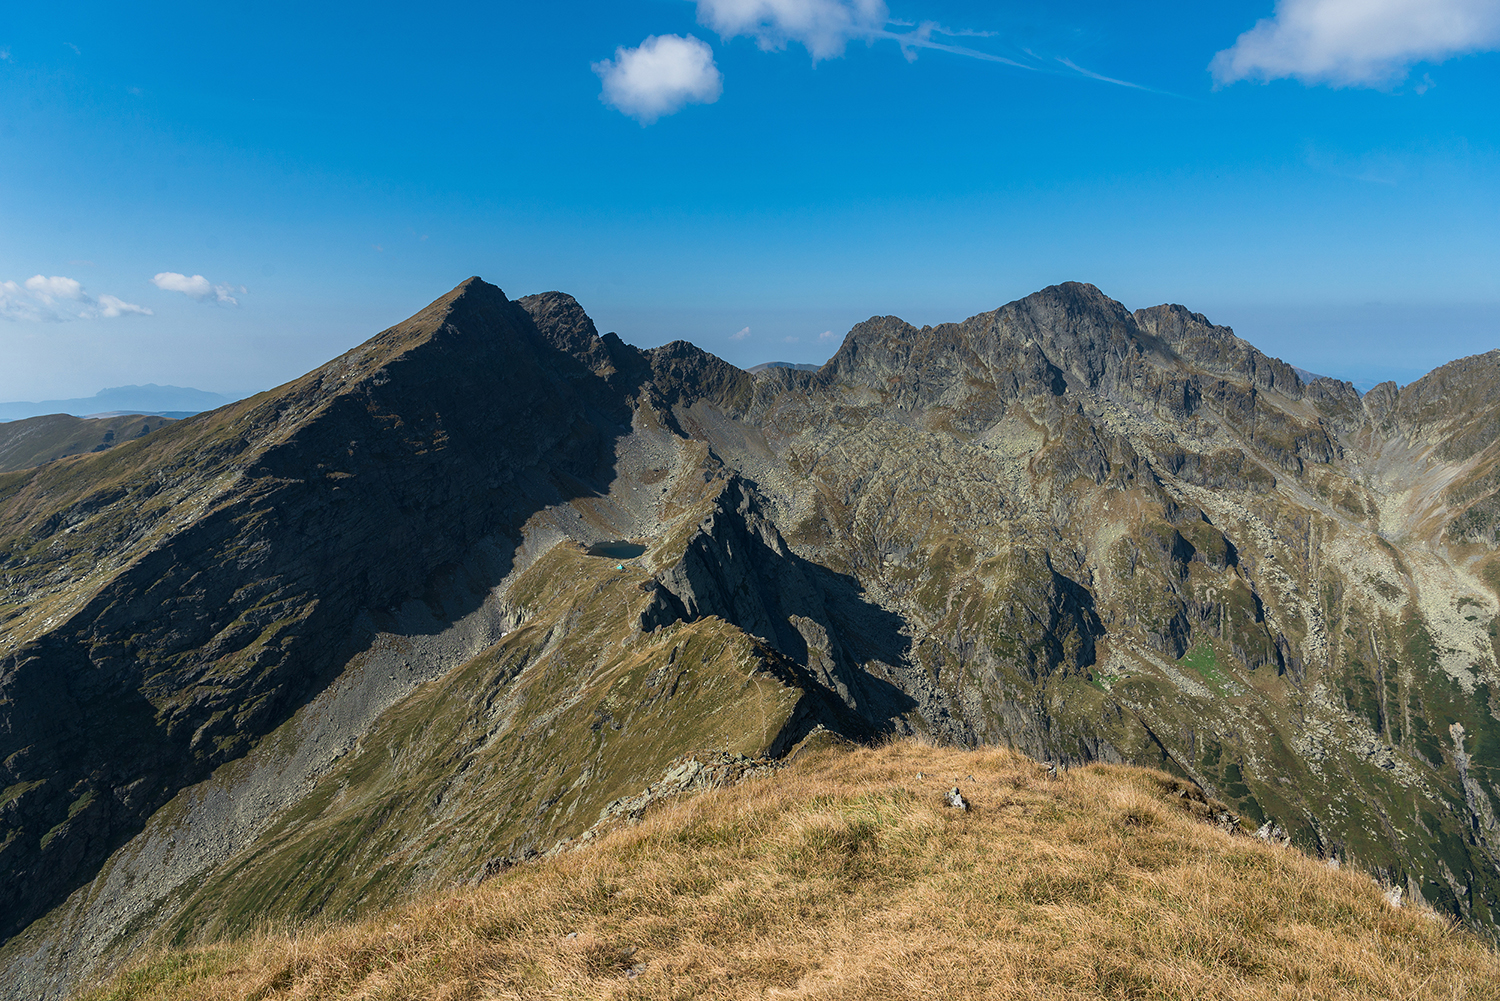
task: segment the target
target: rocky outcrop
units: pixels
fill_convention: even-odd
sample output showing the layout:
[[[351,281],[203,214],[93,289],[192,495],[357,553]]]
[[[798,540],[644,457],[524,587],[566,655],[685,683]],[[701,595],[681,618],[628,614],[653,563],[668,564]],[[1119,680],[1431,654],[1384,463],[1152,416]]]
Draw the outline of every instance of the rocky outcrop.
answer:
[[[912,707],[911,699],[865,669],[869,660],[888,668],[903,659],[903,641],[879,609],[862,605],[857,596],[838,594],[839,580],[791,552],[753,488],[736,476],[725,480],[704,517],[688,536],[679,560],[655,576],[661,598],[651,607],[650,625],[665,625],[676,616],[689,622],[712,614],[765,641],[795,663],[805,666],[813,678],[862,719],[867,734],[888,732],[895,720]],[[856,650],[843,638],[857,633],[864,638]]]
[[[1388,405],[1388,418],[1406,435],[1437,444],[1437,453],[1447,461],[1464,461],[1494,444],[1500,433],[1500,349],[1450,362],[1400,389],[1393,403]],[[1386,389],[1381,399],[1390,394]]]
[[[1143,329],[1158,337],[1198,372],[1228,377],[1232,380],[1294,400],[1302,400],[1306,388],[1292,365],[1265,355],[1248,343],[1235,336],[1230,328],[1213,324],[1202,314],[1194,313],[1179,305],[1163,305],[1135,311],[1134,318]]]

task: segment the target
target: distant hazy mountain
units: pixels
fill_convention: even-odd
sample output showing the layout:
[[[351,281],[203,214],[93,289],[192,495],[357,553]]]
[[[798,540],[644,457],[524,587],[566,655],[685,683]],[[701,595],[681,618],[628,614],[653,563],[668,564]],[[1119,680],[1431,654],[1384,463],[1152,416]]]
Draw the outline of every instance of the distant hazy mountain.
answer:
[[[50,414],[70,414],[76,416],[125,414],[166,415],[179,417],[217,408],[233,401],[232,397],[192,388],[150,384],[143,386],[126,386],[103,389],[92,397],[74,399],[0,403],[0,421],[9,421]]]
[[[1310,384],[1318,380],[1331,377],[1311,372],[1298,366],[1292,366],[1293,371],[1295,372],[1304,384]]]
[[[751,367],[745,370],[753,374],[757,374],[774,369],[788,369],[800,371],[816,371],[822,366],[815,364],[786,362],[782,361],[771,361],[773,362],[762,363]]]

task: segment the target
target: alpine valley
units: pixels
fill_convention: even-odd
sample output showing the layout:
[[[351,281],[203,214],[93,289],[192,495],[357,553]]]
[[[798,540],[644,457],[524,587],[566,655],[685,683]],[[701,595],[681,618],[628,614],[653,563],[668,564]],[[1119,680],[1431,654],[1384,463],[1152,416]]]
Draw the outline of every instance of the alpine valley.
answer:
[[[1303,852],[1352,862],[1494,941],[1500,938],[1500,351],[1456,361],[1403,388],[1311,380],[1180,305],[1130,311],[1089,284],[1061,284],[966,321],[919,329],[890,316],[858,324],[824,367],[739,369],[683,341],[644,351],[597,330],[574,298],[556,292],[517,299],[474,277],[414,316],[291,384],[88,451],[0,476],[0,994],[21,999],[66,997],[146,948],[245,934],[271,924],[372,914],[427,888],[480,879],[639,809],[654,788],[759,769],[805,745],[919,734],[943,745],[1003,745],[1062,768],[1098,761],[1155,766],[1231,810],[1242,829],[1283,830]]]

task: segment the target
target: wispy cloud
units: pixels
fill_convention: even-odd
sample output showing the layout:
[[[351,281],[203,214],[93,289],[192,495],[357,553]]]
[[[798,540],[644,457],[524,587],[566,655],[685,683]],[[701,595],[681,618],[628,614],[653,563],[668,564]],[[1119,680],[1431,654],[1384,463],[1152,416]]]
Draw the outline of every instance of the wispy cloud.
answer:
[[[1216,55],[1210,67],[1217,84],[1224,85],[1243,80],[1267,81],[1291,77],[1307,84],[1326,84],[1337,87],[1387,87],[1405,79],[1413,65],[1425,61],[1440,61],[1456,55],[1500,48],[1500,2],[1489,0],[1278,0],[1272,17],[1260,20],[1231,46]]]
[[[729,335],[729,339],[733,341],[738,341],[743,340],[749,337],[751,333],[751,328],[748,326],[733,334]]]
[[[982,38],[997,37],[1000,33],[995,31],[971,29],[954,29],[933,21],[918,22],[895,19],[889,19],[886,24],[897,27],[918,28],[926,27],[935,32],[953,37],[969,37]]]
[[[37,274],[21,283],[13,281],[0,282],[0,319],[33,322],[58,322],[75,319],[115,318],[126,314],[153,315],[151,310],[107,294],[94,298],[86,293],[81,283],[69,277]]]
[[[64,42],[63,44],[70,49],[77,55],[81,55],[81,50],[79,46],[71,42]]]
[[[1056,57],[1056,61],[1070,70],[1087,78],[1124,87],[1159,93],[1161,92],[1132,82],[1103,75],[1078,65],[1068,58],[1062,57]]]
[[[112,318],[127,314],[146,315],[154,315],[150,309],[126,302],[112,295],[105,294],[100,296],[97,301],[100,317]]]
[[[646,126],[691,104],[713,104],[722,94],[722,76],[715,63],[710,45],[692,36],[665,35],[648,37],[636,48],[617,48],[614,59],[591,64],[603,84],[600,100]]]
[[[200,301],[212,300],[225,305],[238,305],[238,301],[233,294],[237,287],[227,284],[213,284],[201,275],[188,276],[180,273],[164,272],[155,275],[150,281],[159,289],[181,293]],[[249,290],[241,284],[237,290],[242,294]]]
[[[0,61],[4,61],[8,62],[13,61],[11,52],[9,48],[0,48]]]
[[[935,21],[915,22],[891,19],[884,0],[696,0],[698,21],[727,40],[736,37],[752,37],[763,50],[780,50],[792,43],[803,44],[815,62],[840,56],[851,42],[893,41],[908,61],[915,61],[920,51],[927,50],[1004,65],[1023,70],[1060,75],[1075,75],[1099,82],[1155,93],[1166,93],[1087,69],[1067,58],[1042,56],[1024,49],[1007,56],[953,41],[957,39],[985,39],[998,37],[998,32],[945,26]]]
[[[697,21],[726,39],[741,36],[753,37],[765,51],[784,49],[791,41],[803,45],[816,61],[841,56],[850,41],[872,39],[879,36],[890,18],[884,0],[697,0]]]
[[[834,339],[836,336],[832,330],[826,330],[817,336],[821,342]]]
[[[881,31],[873,37],[897,42],[908,63],[917,60],[918,50],[925,49],[1012,66],[1033,71],[1039,67],[1018,60],[961,45],[934,40],[934,34],[952,38],[983,38],[994,37],[994,32],[965,29],[952,29],[931,21],[913,25],[908,22],[892,21],[891,26],[909,27],[913,30],[903,32]]]

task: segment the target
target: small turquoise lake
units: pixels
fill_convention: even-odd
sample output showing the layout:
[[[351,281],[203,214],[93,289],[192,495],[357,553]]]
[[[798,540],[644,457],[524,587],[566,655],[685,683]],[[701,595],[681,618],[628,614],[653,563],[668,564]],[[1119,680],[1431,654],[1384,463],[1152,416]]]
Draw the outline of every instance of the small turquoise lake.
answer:
[[[637,558],[646,552],[646,546],[626,541],[599,542],[589,547],[586,552],[589,556],[601,557],[618,560],[625,560]]]

